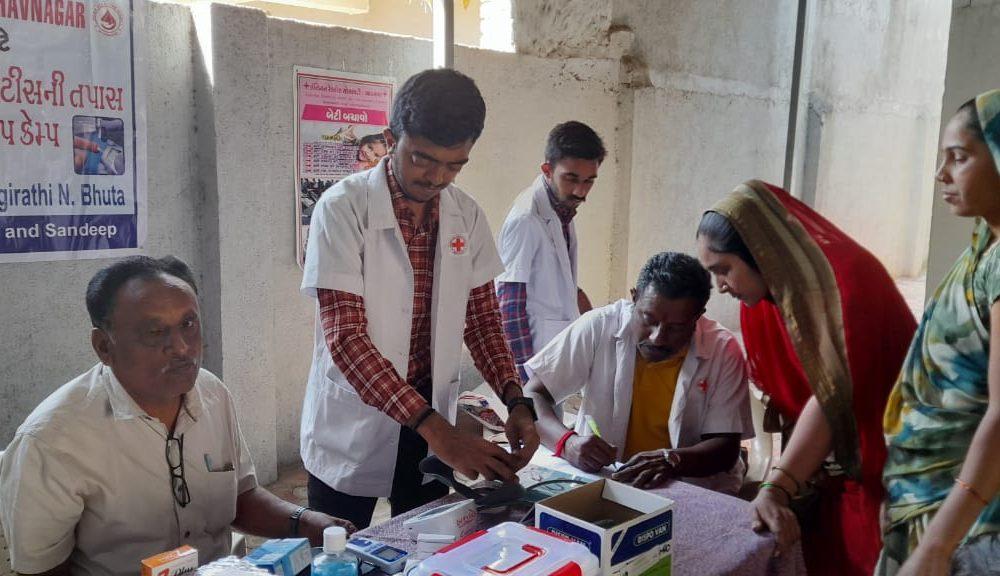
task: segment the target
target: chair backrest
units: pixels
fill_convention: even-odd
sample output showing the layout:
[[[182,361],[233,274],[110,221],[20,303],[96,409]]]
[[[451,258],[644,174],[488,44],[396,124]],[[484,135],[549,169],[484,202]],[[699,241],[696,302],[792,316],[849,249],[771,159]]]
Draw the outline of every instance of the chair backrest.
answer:
[[[763,426],[765,407],[762,401],[758,397],[759,392],[751,387],[750,394],[750,403],[755,434],[749,451],[748,468],[745,479],[746,482],[762,482],[770,470],[773,457],[773,435],[764,431]]]

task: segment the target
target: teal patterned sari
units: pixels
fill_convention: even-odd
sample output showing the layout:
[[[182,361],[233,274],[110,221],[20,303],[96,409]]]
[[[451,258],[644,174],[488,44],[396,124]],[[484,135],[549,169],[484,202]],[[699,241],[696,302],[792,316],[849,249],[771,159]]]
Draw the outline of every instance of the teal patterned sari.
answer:
[[[889,521],[881,565],[902,563],[919,541],[933,516],[953,488],[974,435],[988,407],[988,370],[990,343],[990,308],[1000,297],[1000,249],[985,221],[978,221],[971,242],[942,283],[927,306],[887,407],[884,424],[888,447],[888,458],[884,473]],[[1000,90],[978,96],[976,103],[980,121],[995,162],[1000,166]],[[1000,533],[1000,498],[994,498],[982,512],[966,536],[966,541],[981,535]]]

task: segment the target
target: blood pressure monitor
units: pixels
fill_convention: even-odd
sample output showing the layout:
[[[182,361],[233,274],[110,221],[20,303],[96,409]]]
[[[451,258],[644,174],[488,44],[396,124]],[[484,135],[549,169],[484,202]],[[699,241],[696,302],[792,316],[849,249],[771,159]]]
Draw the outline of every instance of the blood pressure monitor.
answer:
[[[374,540],[358,537],[350,539],[347,543],[346,548],[365,562],[375,566],[387,574],[395,574],[403,570],[407,558],[409,554],[405,551]]]

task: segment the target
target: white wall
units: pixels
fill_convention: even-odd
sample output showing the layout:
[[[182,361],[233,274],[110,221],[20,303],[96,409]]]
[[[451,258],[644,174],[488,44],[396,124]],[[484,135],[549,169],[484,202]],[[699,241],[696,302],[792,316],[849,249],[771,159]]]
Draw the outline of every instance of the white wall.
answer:
[[[1000,88],[1000,59],[996,55],[997,31],[1000,27],[1000,0],[955,0],[951,18],[944,94],[940,118],[942,129],[960,105],[979,94],[992,89]],[[971,220],[954,216],[938,195],[934,196],[930,238],[930,250],[927,275],[927,297],[931,296],[939,283],[950,269],[961,252],[970,242],[973,225]]]
[[[619,108],[630,117],[618,126],[633,131],[628,186],[631,191],[620,207],[630,216],[614,238],[626,240],[625,267],[612,267],[613,286],[622,294],[648,255],[663,249],[693,251],[693,229],[701,212],[743,180],[756,177],[782,184],[797,7],[795,2],[771,0],[746,3],[736,0],[517,0],[515,37],[519,51],[551,56],[611,56],[624,49],[630,91]],[[876,254],[893,275],[920,275],[926,262],[934,155],[948,31],[948,4],[939,0],[817,0],[809,3],[792,193],[802,197]],[[737,327],[735,303],[716,297],[709,311],[730,327]],[[616,36],[632,42],[617,47]]]
[[[780,183],[782,169],[794,35],[795,10],[791,3],[775,1],[745,3],[716,0],[699,2],[651,0],[615,3],[614,22],[629,26],[636,36],[631,55],[645,65],[649,85],[635,91],[628,238],[628,264],[623,289],[632,285],[647,257],[665,249],[695,254],[695,232],[702,213],[741,182],[754,177]],[[733,329],[738,327],[738,307],[734,299],[716,296],[709,303],[709,314]]]
[[[940,0],[864,0],[852,2],[821,0],[810,4],[801,111],[794,191],[877,256],[893,276],[921,275],[926,261],[936,142],[947,45],[949,4]]]
[[[353,14],[299,7],[285,4],[256,0],[243,5],[263,9],[274,17],[337,26],[429,39],[432,37],[432,15],[430,10],[425,9],[424,0],[368,0],[369,8],[367,13]],[[470,46],[479,46],[481,37],[480,18],[481,0],[470,0],[467,8],[463,6],[462,0],[454,0],[455,31],[455,43]]]
[[[0,446],[7,444],[20,424],[42,399],[58,387],[95,364],[98,360],[90,346],[90,325],[84,302],[86,283],[96,271],[107,264],[108,260],[83,261],[2,264],[3,304],[0,308],[0,341],[5,342],[0,358],[5,371],[0,388]],[[194,177],[195,158],[191,61],[191,20],[188,10],[180,6],[149,4],[149,20],[154,23],[145,38],[149,56],[145,64],[148,81],[148,227],[147,252],[156,255],[174,254],[190,263],[196,271],[201,270],[201,243],[199,237],[199,195]],[[211,363],[217,351],[209,349],[206,353]]]

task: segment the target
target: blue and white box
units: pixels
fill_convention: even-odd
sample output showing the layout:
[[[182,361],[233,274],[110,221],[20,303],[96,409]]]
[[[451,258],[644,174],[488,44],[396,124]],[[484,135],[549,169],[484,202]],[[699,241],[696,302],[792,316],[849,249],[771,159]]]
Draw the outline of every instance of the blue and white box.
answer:
[[[247,560],[256,566],[264,569],[278,576],[295,576],[311,565],[312,558],[311,549],[308,539],[302,538],[289,538],[287,539],[275,539],[266,541],[258,548],[246,556]]]
[[[535,526],[582,543],[600,560],[601,573],[607,576],[670,576],[674,501],[612,480],[602,479],[538,502],[535,508]]]

